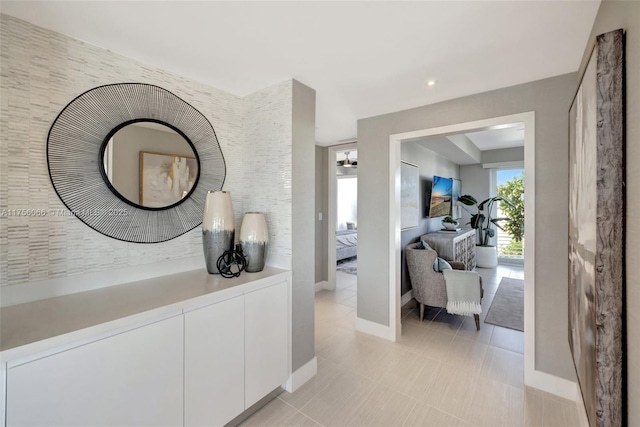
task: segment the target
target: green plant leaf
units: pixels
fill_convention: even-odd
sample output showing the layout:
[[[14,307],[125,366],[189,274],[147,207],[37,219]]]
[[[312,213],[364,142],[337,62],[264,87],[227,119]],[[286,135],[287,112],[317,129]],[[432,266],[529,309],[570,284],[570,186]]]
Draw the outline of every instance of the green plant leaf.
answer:
[[[477,213],[479,214],[474,214],[471,218],[470,223],[471,227],[475,229],[481,228],[482,224],[484,223],[485,217],[483,214]]]
[[[442,221],[444,223],[448,223],[457,224],[457,222],[453,217],[449,215],[450,216],[446,216]]]
[[[472,206],[477,204],[477,201],[473,196],[469,195],[463,195],[458,198],[458,201],[463,204],[468,206]]]

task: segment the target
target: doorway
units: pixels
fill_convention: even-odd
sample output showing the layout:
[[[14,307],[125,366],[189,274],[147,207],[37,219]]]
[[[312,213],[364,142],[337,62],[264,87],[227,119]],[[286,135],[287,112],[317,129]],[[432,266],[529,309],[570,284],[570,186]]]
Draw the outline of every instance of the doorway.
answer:
[[[350,296],[344,303],[349,304],[355,308],[356,304],[357,280],[357,177],[358,165],[357,146],[355,142],[347,144],[329,147],[328,158],[328,194],[329,198],[328,207],[328,269],[326,290],[337,291],[345,296]]]
[[[389,325],[388,338],[397,342],[402,333],[401,310],[401,268],[400,189],[400,146],[402,142],[415,141],[429,136],[459,134],[484,130],[499,129],[519,122],[524,124],[524,164],[526,172],[524,182],[525,192],[530,196],[525,199],[525,239],[529,248],[535,248],[535,112],[518,114],[435,128],[390,135],[389,154],[389,198],[390,202],[389,207],[389,239],[391,243],[388,249],[389,259]],[[524,372],[525,384],[535,383],[535,361],[535,250],[525,251],[524,264],[524,301]]]

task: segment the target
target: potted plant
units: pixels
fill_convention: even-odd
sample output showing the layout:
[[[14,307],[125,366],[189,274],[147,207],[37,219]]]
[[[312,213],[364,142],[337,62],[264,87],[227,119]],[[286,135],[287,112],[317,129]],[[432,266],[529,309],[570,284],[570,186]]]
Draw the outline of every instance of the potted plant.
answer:
[[[442,226],[447,230],[456,230],[458,226],[458,222],[451,216],[446,216],[442,221]]]
[[[458,201],[462,206],[471,216],[469,225],[478,231],[478,241],[476,247],[476,263],[478,267],[493,268],[497,265],[497,253],[495,245],[490,245],[490,238],[494,237],[496,232],[494,226],[504,230],[499,223],[503,221],[511,221],[512,219],[507,217],[493,218],[493,209],[496,202],[501,202],[513,207],[511,202],[499,196],[489,198],[480,203],[472,196],[468,195],[464,195],[459,197]],[[477,206],[475,214],[464,206]]]

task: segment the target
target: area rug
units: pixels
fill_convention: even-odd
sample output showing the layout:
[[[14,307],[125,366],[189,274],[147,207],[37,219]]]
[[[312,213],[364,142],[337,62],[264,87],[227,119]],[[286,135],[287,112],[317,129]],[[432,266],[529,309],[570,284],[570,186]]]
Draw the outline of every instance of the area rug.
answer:
[[[485,319],[485,323],[491,324],[520,331],[524,331],[524,281],[519,279],[506,278],[502,278],[489,310]]]
[[[357,257],[352,257],[341,260],[337,262],[337,270],[348,274],[357,275]]]

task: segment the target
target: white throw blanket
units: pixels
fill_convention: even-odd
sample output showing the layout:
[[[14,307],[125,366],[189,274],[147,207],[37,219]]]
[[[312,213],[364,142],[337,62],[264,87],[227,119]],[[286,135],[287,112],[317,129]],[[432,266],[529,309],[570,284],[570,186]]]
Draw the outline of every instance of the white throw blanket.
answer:
[[[454,270],[448,269],[443,271],[446,284],[447,296],[447,303],[446,308],[448,313],[453,314],[469,316],[476,314],[480,314],[482,311],[480,302],[481,302],[479,279],[478,273],[471,271]]]

